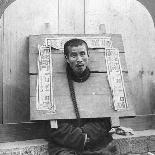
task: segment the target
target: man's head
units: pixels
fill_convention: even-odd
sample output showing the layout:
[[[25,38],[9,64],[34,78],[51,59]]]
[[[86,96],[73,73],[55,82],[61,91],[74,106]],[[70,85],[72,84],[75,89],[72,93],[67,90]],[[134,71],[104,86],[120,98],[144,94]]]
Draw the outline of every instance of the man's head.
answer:
[[[73,71],[77,74],[81,74],[86,68],[88,64],[88,46],[86,42],[80,39],[72,39],[68,41],[67,41],[64,46],[64,54],[68,64],[69,64]]]

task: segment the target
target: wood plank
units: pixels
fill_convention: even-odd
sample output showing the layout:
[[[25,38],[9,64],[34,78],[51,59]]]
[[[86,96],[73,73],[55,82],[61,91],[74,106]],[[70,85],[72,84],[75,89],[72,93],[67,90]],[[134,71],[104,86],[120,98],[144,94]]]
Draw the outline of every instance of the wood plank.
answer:
[[[27,38],[29,34],[55,33],[58,33],[58,0],[46,0],[46,2],[39,0],[37,2],[37,4],[35,0],[29,0],[25,1],[16,1],[11,5],[7,9],[4,14],[4,28],[5,26],[4,32],[5,36],[4,37],[4,52],[3,79],[4,79],[3,86],[3,99],[4,107],[3,105],[4,110],[3,117],[5,123],[10,122],[14,122],[29,121],[29,117],[30,113],[29,104],[30,100],[29,95],[29,79],[28,68],[29,70],[28,47],[29,47]],[[23,109],[24,106],[24,111]]]
[[[122,36],[121,34],[113,34],[111,35],[112,47],[119,49],[120,52],[125,52],[123,43]]]
[[[33,139],[48,138],[47,128],[49,127],[49,121],[38,121],[34,122],[28,122],[17,124],[18,123],[13,123],[0,125],[0,143],[7,142],[20,141]],[[133,129],[135,131],[141,131],[151,129],[151,127],[153,124],[152,120],[154,117],[150,115],[140,115],[142,116],[138,116],[131,118],[122,118],[120,119],[121,123],[121,126],[129,127]],[[155,128],[152,128],[153,129],[155,129]]]
[[[79,108],[81,112],[81,117],[83,118],[96,117],[125,116],[134,116],[133,104],[132,99],[132,94],[130,88],[129,89],[130,83],[127,74],[124,73],[124,77],[126,92],[127,98],[129,105],[127,111],[118,112],[114,111],[112,107],[113,105],[111,93],[107,80],[106,73],[92,73],[89,79],[83,83],[74,83],[75,90],[77,98],[77,102],[79,103]],[[67,81],[66,76],[65,74],[55,74],[55,77],[53,77],[54,89],[53,87],[54,93],[54,99],[57,110],[56,114],[52,114],[48,111],[38,111],[36,108],[36,79],[36,75],[31,75],[30,79],[31,83],[31,91],[30,106],[31,104],[30,110],[31,108],[31,119],[33,120],[38,119],[36,120],[42,119],[40,120],[51,119],[70,119],[75,118],[75,114],[73,108],[72,102],[69,94],[69,90]],[[89,113],[88,111],[89,108]]]
[[[89,50],[89,67],[91,71],[106,72],[107,70],[106,66],[105,57],[104,49],[97,50],[97,49],[95,50]],[[52,52],[53,68],[53,72],[65,72],[66,69],[64,68],[66,67],[65,62],[64,56],[62,52],[60,51],[54,51],[56,52]],[[32,74],[37,74],[38,72],[37,62],[38,58],[38,53],[30,53],[29,56],[29,73]],[[122,71],[127,72],[127,66],[125,58],[125,53],[120,53],[120,62],[121,60]]]
[[[120,125],[122,126],[131,128],[135,131],[139,131],[151,129],[155,129],[155,124],[154,126],[155,122],[155,115],[136,115],[136,117],[130,118],[132,117],[128,118],[120,118]]]
[[[113,41],[116,41],[117,39],[118,43],[114,43],[113,46],[113,47],[118,49],[121,52],[119,53],[123,53],[125,52],[124,50],[122,38],[120,34],[54,34],[56,35],[52,34],[45,34],[43,35],[30,35],[29,38],[29,53],[38,53],[38,44],[43,45],[45,40],[45,38],[56,38],[60,37],[58,38],[62,37],[60,38],[67,37],[76,37],[74,38],[83,37],[90,37],[88,38],[93,37],[111,37],[112,42]]]
[[[47,138],[47,128],[49,124],[49,122],[47,121],[42,121],[38,122],[31,122],[16,124],[17,123],[7,124],[0,125],[0,143],[3,142],[11,142],[16,141],[29,140],[34,139]]]
[[[111,120],[111,126],[114,127],[119,127],[120,125],[120,121],[119,117],[115,116],[110,118]]]
[[[152,124],[151,125],[152,129],[155,129],[155,114],[153,115],[152,116]]]
[[[0,125],[3,121],[3,35],[4,37],[3,32],[3,19],[4,19],[3,15],[0,19],[0,61],[1,59],[0,64]]]
[[[110,96],[106,95],[83,95],[79,95],[77,98],[78,105],[81,117],[82,118],[91,118],[110,117],[116,117],[114,116],[120,117],[135,116],[135,114],[133,110],[133,108],[130,103],[129,106],[127,110],[117,112],[113,110],[112,105],[112,99]],[[31,111],[30,112],[31,120],[43,120],[62,119],[74,119],[76,118],[74,110],[72,101],[71,100],[68,96],[55,96],[55,104],[57,109],[56,114],[53,114],[49,111],[41,110],[37,110],[36,107],[36,98],[34,97],[30,97],[30,105],[31,105],[30,109]]]
[[[83,83],[80,83],[74,82],[74,87],[77,95],[98,95],[102,95],[100,94],[107,95],[105,94],[109,95],[111,94],[109,85],[106,73],[91,73],[91,74],[88,80]],[[54,74],[53,79],[53,86],[54,95],[57,96],[69,96],[69,91],[68,82],[66,77],[66,73],[57,73],[59,74]],[[31,97],[35,97],[36,95],[37,77],[37,75],[30,75],[30,95]],[[129,89],[130,83],[127,73],[125,73],[123,74],[125,86],[127,95],[131,96],[131,90]]]
[[[59,34],[83,34],[84,32],[84,0],[73,0],[75,1],[69,0],[65,1],[63,0],[59,0]]]

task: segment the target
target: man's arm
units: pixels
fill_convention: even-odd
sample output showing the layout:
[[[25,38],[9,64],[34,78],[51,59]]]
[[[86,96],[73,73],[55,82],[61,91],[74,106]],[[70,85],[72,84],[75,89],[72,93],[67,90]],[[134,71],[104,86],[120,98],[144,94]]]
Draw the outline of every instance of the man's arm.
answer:
[[[82,132],[81,128],[79,127],[75,127],[70,123],[64,123],[60,122],[60,124],[58,121],[58,129],[50,129],[49,135],[52,140],[59,145],[62,145],[60,146],[70,148],[80,151],[82,151],[84,148],[86,138],[86,134]]]
[[[109,135],[109,132],[111,128],[110,120],[106,118],[107,119],[93,120],[91,121],[86,123],[82,128],[83,132],[86,133],[89,139],[89,143],[91,143],[92,144],[97,142],[98,141],[99,141],[108,135]]]

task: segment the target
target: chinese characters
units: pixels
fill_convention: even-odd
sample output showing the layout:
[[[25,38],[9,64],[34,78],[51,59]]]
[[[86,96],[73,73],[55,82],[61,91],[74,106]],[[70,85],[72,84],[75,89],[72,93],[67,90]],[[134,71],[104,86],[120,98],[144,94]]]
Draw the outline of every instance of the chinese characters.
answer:
[[[52,83],[53,85],[52,78],[52,61],[50,48],[43,46],[39,46],[38,49],[39,49],[38,64],[38,72],[37,89],[37,101],[36,106],[37,110],[49,110],[54,113],[55,113],[56,109],[55,104],[54,106],[53,89]]]
[[[108,79],[112,92],[113,101],[114,105],[114,110],[118,111],[123,110],[124,110],[128,107],[126,95],[124,84],[124,82],[122,72],[120,60],[119,55],[119,51],[117,49],[113,48],[109,48],[105,49],[105,56],[107,68]]]

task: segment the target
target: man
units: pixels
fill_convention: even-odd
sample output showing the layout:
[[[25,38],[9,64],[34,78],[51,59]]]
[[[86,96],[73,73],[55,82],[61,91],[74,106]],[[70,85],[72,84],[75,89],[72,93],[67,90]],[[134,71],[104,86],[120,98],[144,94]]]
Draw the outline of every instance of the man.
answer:
[[[86,42],[80,39],[74,39],[67,41],[64,46],[64,53],[66,60],[67,64],[66,71],[67,75],[70,94],[74,107],[75,112],[77,119],[75,120],[58,120],[58,128],[56,129],[50,129],[49,132],[49,151],[51,155],[107,155],[114,154],[116,151],[116,147],[112,146],[108,144],[112,141],[112,137],[109,133],[109,132],[111,128],[110,119],[108,118],[96,118],[84,119],[80,118],[80,113],[78,109],[78,104],[76,100],[76,93],[74,89],[74,82],[80,82],[78,83],[84,82],[88,79],[91,73],[88,67],[88,57],[89,59],[88,51],[88,47]]]

